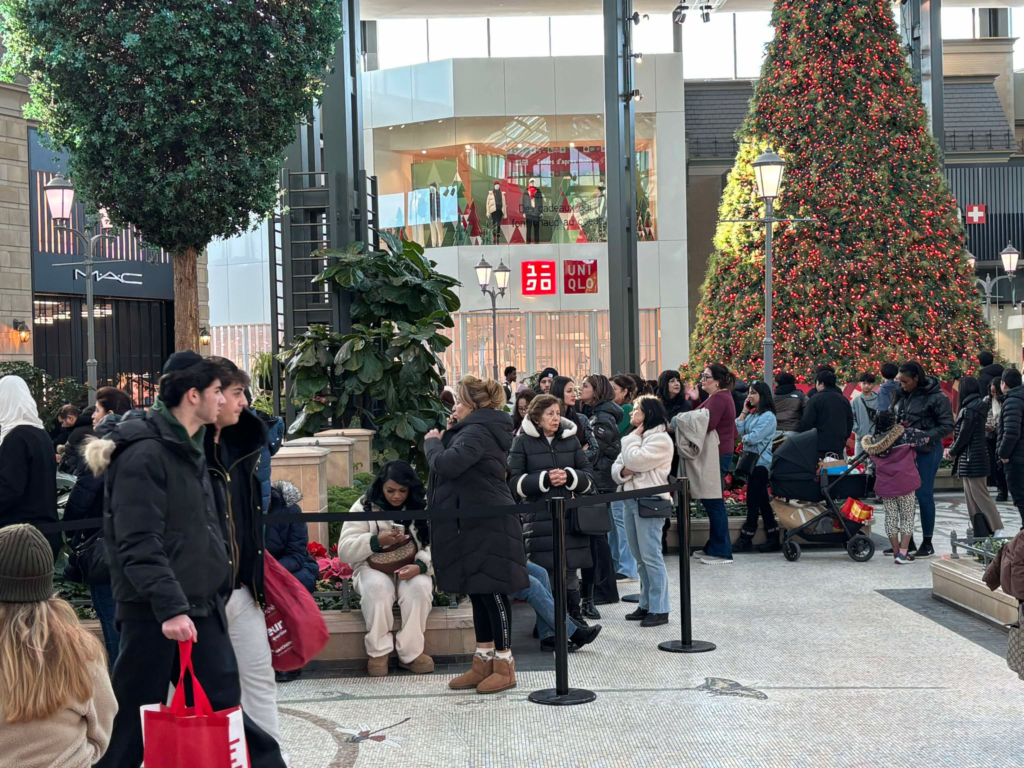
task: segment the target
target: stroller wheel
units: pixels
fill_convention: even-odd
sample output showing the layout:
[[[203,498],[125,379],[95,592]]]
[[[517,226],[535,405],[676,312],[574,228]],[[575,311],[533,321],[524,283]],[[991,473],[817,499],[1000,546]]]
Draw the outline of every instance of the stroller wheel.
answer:
[[[793,562],[798,561],[801,555],[801,548],[797,543],[791,540],[787,540],[783,545],[783,552],[784,556],[788,561]]]
[[[847,544],[847,552],[852,559],[857,562],[865,562],[871,559],[875,551],[875,544],[869,537],[863,534],[857,534],[851,538]]]

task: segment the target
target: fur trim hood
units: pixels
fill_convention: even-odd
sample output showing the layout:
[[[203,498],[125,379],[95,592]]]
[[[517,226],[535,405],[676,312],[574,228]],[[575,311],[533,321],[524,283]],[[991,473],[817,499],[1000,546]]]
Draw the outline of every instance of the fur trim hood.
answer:
[[[578,426],[575,422],[562,417],[559,431],[554,437],[557,439],[566,439],[577,435]],[[531,437],[537,438],[541,437],[536,425],[528,418],[523,420],[522,425],[522,431],[526,434]]]
[[[869,455],[874,456],[883,454],[895,446],[906,430],[902,424],[897,424],[883,436],[871,435],[865,435],[861,441],[862,446]]]
[[[279,492],[285,505],[289,507],[299,504],[303,497],[302,492],[293,484],[287,481],[281,480],[272,483],[272,489]]]

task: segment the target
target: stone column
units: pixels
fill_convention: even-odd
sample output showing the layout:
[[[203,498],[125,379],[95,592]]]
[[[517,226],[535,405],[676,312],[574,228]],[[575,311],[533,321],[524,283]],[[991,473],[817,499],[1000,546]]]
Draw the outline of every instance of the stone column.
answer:
[[[299,489],[303,497],[299,506],[303,512],[320,513],[328,511],[327,482],[327,467],[330,450],[313,446],[296,446],[284,445],[275,456],[272,463],[272,481],[284,480],[290,482]],[[310,541],[316,541],[326,547],[330,546],[327,523],[309,523],[308,528]]]
[[[28,123],[22,116],[22,107],[28,100],[27,87],[21,83],[0,83],[0,360],[33,362],[33,341],[22,342],[14,327],[14,319],[21,321],[33,331],[33,293],[30,242],[29,180],[27,135]]]
[[[326,449],[330,452],[327,463],[327,487],[351,487],[353,483],[353,452],[356,441],[350,438],[337,436],[316,436],[287,441],[286,446],[311,446]]]
[[[374,430],[352,428],[354,429],[339,429],[327,430],[317,433],[316,437],[331,437],[342,436],[355,440],[352,453],[354,474],[374,472],[372,460],[372,444],[373,438],[376,434]]]

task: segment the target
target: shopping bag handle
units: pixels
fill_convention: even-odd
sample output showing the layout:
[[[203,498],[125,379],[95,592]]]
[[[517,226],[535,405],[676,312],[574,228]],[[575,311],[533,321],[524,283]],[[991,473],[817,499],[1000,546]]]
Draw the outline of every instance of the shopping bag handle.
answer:
[[[196,676],[193,667],[191,654],[192,650],[192,640],[179,642],[180,675],[170,706],[171,713],[177,715],[183,715],[186,709],[184,684],[186,672],[190,672],[195,712],[196,716],[208,717],[214,714],[211,704]]]

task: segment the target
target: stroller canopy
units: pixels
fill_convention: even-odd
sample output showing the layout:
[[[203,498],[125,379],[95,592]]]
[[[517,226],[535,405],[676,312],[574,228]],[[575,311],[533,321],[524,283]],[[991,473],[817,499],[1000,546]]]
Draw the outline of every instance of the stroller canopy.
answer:
[[[807,432],[791,435],[774,451],[774,458],[770,474],[770,481],[773,494],[782,498],[799,499],[810,502],[821,501],[820,485],[817,476],[818,457],[816,428]]]

